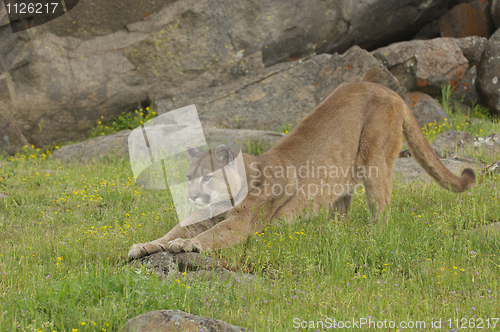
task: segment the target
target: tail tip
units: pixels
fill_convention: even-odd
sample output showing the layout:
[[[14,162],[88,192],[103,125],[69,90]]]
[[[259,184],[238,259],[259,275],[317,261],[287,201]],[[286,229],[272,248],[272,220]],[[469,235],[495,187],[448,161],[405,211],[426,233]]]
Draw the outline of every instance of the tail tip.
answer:
[[[461,176],[462,178],[466,180],[467,184],[467,189],[464,190],[466,190],[472,186],[476,179],[476,176],[474,170],[470,168],[465,168],[462,173]]]

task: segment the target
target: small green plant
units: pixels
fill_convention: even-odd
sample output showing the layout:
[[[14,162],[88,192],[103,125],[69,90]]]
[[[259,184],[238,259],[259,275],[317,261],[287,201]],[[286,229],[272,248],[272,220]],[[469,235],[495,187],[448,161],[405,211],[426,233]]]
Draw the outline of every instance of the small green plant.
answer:
[[[500,124],[497,119],[491,116],[488,109],[480,105],[476,101],[472,105],[472,110],[470,115],[465,114],[462,110],[460,104],[461,100],[452,100],[451,96],[453,92],[453,88],[449,86],[442,86],[442,95],[439,101],[441,106],[448,116],[448,119],[444,119],[440,122],[435,121],[424,126],[422,130],[427,139],[432,143],[436,137],[440,134],[450,130],[466,131],[473,135],[482,137],[500,132]]]
[[[445,86],[441,86],[441,97],[440,104],[444,111],[449,115],[453,114],[452,109],[452,105],[451,98],[450,100],[453,90],[453,88],[449,85]]]
[[[473,114],[475,118],[484,119],[489,119],[493,122],[498,122],[498,117],[496,117],[492,116],[488,108],[485,107],[479,104],[474,100],[472,103]]]
[[[120,116],[111,121],[111,123],[107,124],[102,123],[103,115],[97,123],[96,127],[92,128],[89,138],[113,134],[123,130],[132,129],[138,127],[142,124],[155,117],[156,117],[156,113],[151,107],[147,107],[144,109],[140,108],[133,113],[122,112]]]
[[[262,154],[268,150],[268,146],[267,142],[259,140],[258,142],[255,142],[251,140],[249,140],[246,145],[248,149],[248,153],[253,155],[257,156]]]
[[[300,119],[297,118],[296,120],[291,123],[285,122],[281,127],[279,131],[280,132],[287,134],[295,128],[298,123],[299,123]]]
[[[465,115],[462,109],[463,98],[458,100],[452,98],[454,87],[449,85],[441,87],[441,97],[440,104],[444,111],[450,116],[459,113]],[[493,122],[498,122],[498,118],[491,115],[488,108],[481,105],[475,100],[472,103],[472,110],[469,116],[471,118],[475,118],[485,120],[489,120]]]

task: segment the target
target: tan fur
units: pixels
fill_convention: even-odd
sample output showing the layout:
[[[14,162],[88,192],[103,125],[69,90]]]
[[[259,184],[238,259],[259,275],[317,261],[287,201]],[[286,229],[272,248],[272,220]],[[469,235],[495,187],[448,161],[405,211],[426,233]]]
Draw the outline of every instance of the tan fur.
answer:
[[[272,220],[291,220],[309,213],[318,213],[321,208],[326,207],[345,216],[347,212],[356,183],[364,183],[369,207],[374,218],[390,204],[393,166],[400,149],[402,133],[408,143],[412,155],[427,172],[444,188],[459,192],[469,189],[475,180],[474,170],[465,169],[461,177],[457,177],[444,167],[426,140],[410,110],[400,96],[386,87],[374,83],[360,82],[341,85],[308,115],[277,145],[261,156],[243,155],[248,183],[248,195],[239,205],[220,216],[223,220],[219,222],[217,217],[185,227],[177,225],[163,237],[154,241],[132,246],[128,257],[135,258],[161,250],[169,250],[174,252],[210,250],[232,245],[253,234],[262,231]],[[313,165],[341,169],[340,176],[336,177],[322,168],[305,177],[305,169],[311,170]],[[277,193],[279,188],[287,188],[281,194],[273,194],[272,189]],[[298,170],[302,167],[302,172],[286,172],[287,168]],[[312,196],[315,187],[324,189]],[[357,171],[364,168],[364,174]]]

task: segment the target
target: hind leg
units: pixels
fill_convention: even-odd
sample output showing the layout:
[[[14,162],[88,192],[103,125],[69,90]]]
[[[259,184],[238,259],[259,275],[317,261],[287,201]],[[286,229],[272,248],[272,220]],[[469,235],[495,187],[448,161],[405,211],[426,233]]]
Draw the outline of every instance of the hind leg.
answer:
[[[334,219],[335,215],[339,215],[339,219],[343,221],[346,221],[348,210],[350,206],[352,199],[352,195],[347,194],[341,197],[333,203],[333,204],[330,209],[330,218]]]
[[[384,169],[379,169],[380,173],[378,177],[367,177],[364,181],[368,204],[369,210],[371,214],[372,222],[375,223],[379,218],[380,220],[380,215],[390,203],[391,198],[392,182],[392,170],[388,169],[384,167]]]

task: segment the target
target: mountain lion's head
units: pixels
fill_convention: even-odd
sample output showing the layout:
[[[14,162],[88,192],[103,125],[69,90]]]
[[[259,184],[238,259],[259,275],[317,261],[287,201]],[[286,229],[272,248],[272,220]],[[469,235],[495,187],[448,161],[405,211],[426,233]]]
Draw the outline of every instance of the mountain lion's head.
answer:
[[[230,193],[235,196],[238,192],[231,192],[231,188],[235,191],[240,191],[242,180],[240,174],[238,173],[237,160],[233,151],[225,144],[221,144],[214,150],[202,152],[196,148],[188,146],[185,147],[186,153],[190,161],[190,166],[187,173],[188,187],[188,201],[200,208],[223,201],[228,201],[232,198]],[[229,186],[228,186],[224,177],[223,168],[227,179]]]

